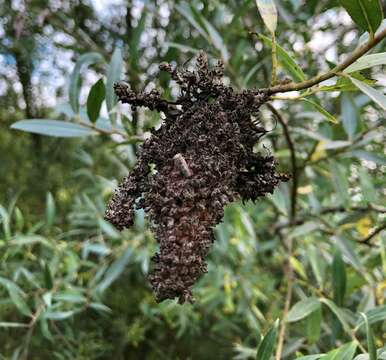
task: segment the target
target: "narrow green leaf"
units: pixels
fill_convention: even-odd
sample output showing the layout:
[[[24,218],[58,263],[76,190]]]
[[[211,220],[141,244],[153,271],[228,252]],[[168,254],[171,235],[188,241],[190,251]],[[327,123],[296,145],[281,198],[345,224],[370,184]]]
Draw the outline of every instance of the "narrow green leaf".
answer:
[[[378,154],[376,154],[363,150],[355,150],[351,152],[352,155],[358,158],[374,162],[379,165],[386,165],[386,157],[382,155]]]
[[[14,215],[15,219],[15,224],[16,230],[17,232],[21,232],[23,229],[25,223],[23,214],[22,214],[21,210],[17,207],[15,207]]]
[[[197,54],[199,51],[199,49],[191,47],[187,45],[174,42],[165,42],[165,46],[172,48],[175,48],[179,50],[184,53],[190,53]]]
[[[82,293],[78,291],[74,290],[68,290],[66,291],[62,291],[57,293],[53,295],[53,298],[57,301],[61,301],[73,303],[83,303],[87,301],[86,297],[82,295]]]
[[[363,30],[374,34],[383,20],[383,12],[381,4],[379,0],[340,0],[341,5],[344,7],[351,17],[354,22]]]
[[[112,310],[108,307],[105,305],[101,303],[97,303],[93,302],[94,303],[90,303],[89,306],[90,307],[98,311],[105,312],[111,312]]]
[[[216,49],[220,51],[222,59],[226,62],[229,60],[229,53],[227,49],[223,39],[219,32],[215,29],[213,25],[203,17],[202,18],[202,22],[204,23],[210,38],[211,42]]]
[[[277,44],[276,45],[278,58],[281,65],[294,80],[299,82],[304,81],[306,77],[303,71],[293,58],[290,56],[284,48]],[[272,48],[272,40],[269,38],[259,33],[259,38],[263,41],[266,46]]]
[[[103,244],[93,243],[89,244],[91,243],[86,242],[83,246],[82,253],[82,257],[86,260],[90,252],[101,256],[105,256],[110,254],[112,252],[111,251],[107,246]]]
[[[0,284],[4,286],[7,290],[10,297],[12,301],[19,311],[24,315],[29,316],[32,314],[28,306],[24,300],[23,297],[24,294],[20,287],[12,281],[6,278],[0,277]]]
[[[228,61],[230,56],[225,44],[224,40],[222,36],[219,32],[208,20],[204,18],[200,12],[196,10],[194,6],[188,5],[185,1],[180,5],[176,5],[177,11],[187,19],[191,24],[209,44],[213,45],[221,54],[222,59],[226,62]],[[188,46],[174,43],[168,43],[175,47],[177,46],[185,51],[193,52],[197,52],[196,50]]]
[[[24,300],[22,296],[22,294],[19,288],[14,286],[6,286],[8,291],[11,299],[14,304],[17,308],[23,315],[29,316],[32,314],[27,304]]]
[[[141,36],[145,28],[147,17],[147,10],[145,6],[142,11],[141,16],[136,27],[132,30],[129,42],[130,58],[130,62],[135,66],[137,66],[139,58],[139,47]]]
[[[350,201],[349,193],[348,192],[349,186],[347,178],[341,165],[335,162],[331,162],[330,164],[330,168],[333,181],[338,198],[340,198],[340,201],[343,206],[348,206]]]
[[[47,319],[46,319],[42,316],[40,316],[39,320],[40,330],[45,338],[52,341],[53,337],[49,328]]]
[[[270,360],[273,354],[275,347],[278,331],[279,324],[279,320],[276,320],[275,324],[274,324],[264,337],[259,346],[257,351],[256,360]]]
[[[273,194],[268,195],[268,198],[272,201],[273,205],[277,208],[278,211],[284,215],[288,215],[287,199],[287,195],[289,195],[285,192],[283,187],[279,187],[274,190]]]
[[[69,93],[69,97],[71,106],[74,113],[79,113],[79,97],[81,82],[80,74],[81,70],[84,66],[88,66],[103,61],[103,57],[98,53],[94,52],[90,52],[84,54],[80,56],[76,63],[73,71],[70,78]]]
[[[51,193],[49,191],[46,196],[46,224],[49,228],[50,227],[53,225],[55,217],[55,202],[53,197]]]
[[[181,15],[185,17],[185,18],[200,34],[201,35],[208,41],[210,40],[205,28],[196,20],[191,8],[190,8],[186,2],[184,2],[180,5],[175,6],[177,10]]]
[[[109,237],[113,239],[119,239],[121,236],[119,232],[108,222],[101,218],[98,219],[98,224],[101,230]]]
[[[307,317],[306,321],[306,325],[307,339],[309,344],[313,344],[317,342],[320,336],[321,330],[322,314],[321,307],[318,308],[318,309],[313,312]]]
[[[386,52],[381,53],[373,54],[363,56],[357,60],[343,71],[346,73],[351,73],[357,71],[358,71],[372,67],[382,65],[386,65]]]
[[[350,328],[349,321],[350,321],[348,317],[344,311],[335,304],[335,303],[328,299],[324,298],[320,298],[319,300],[329,308],[335,315],[342,325],[344,329],[347,333],[350,333],[351,329]]]
[[[382,305],[374,308],[370,310],[365,313],[367,320],[370,325],[381,321],[385,321],[386,319],[386,305]],[[356,329],[358,329],[364,325],[365,323],[363,319],[364,318],[360,318],[356,326]]]
[[[243,83],[246,85],[243,87],[247,87],[247,85],[252,78],[255,74],[262,66],[262,64],[261,63],[257,63],[251,68],[245,76]]]
[[[386,97],[384,94],[370,86],[363,82],[356,79],[352,77],[350,77],[351,80],[358,89],[368,96],[384,110],[386,110]]]
[[[357,342],[353,341],[342,346],[337,349],[331,351],[327,354],[324,356],[319,359],[321,360],[352,360],[355,355],[357,346]]]
[[[53,279],[51,271],[48,264],[46,262],[44,265],[44,275],[45,285],[46,289],[52,289],[53,285]]]
[[[293,256],[291,257],[290,258],[290,262],[296,273],[306,280],[308,279],[305,269],[302,263],[297,259]]]
[[[305,98],[302,98],[301,100],[311,105],[319,112],[323,115],[324,115],[327,120],[335,124],[339,123],[337,119],[331,114],[318,104],[315,102]]]
[[[364,199],[367,203],[374,203],[376,200],[377,196],[376,191],[374,187],[373,182],[370,177],[368,173],[365,169],[365,168],[360,167],[358,172],[359,176],[362,194]]]
[[[10,217],[7,210],[1,205],[0,206],[0,223],[2,224],[2,228],[4,235],[5,239],[8,240],[10,239],[12,234],[11,233],[10,221]]]
[[[0,322],[0,327],[7,327],[11,328],[20,327],[29,327],[28,324],[19,323],[13,322]]]
[[[350,80],[350,79],[341,77],[337,80],[335,84],[331,85],[325,85],[320,87],[320,91],[333,92],[331,91],[349,92],[353,92],[357,91],[357,89]]]
[[[365,320],[364,321],[366,328],[367,344],[369,355],[369,360],[377,360],[377,353],[375,343],[374,335],[372,330],[369,324],[368,318],[367,318],[366,314],[362,313],[360,313],[361,317]]]
[[[296,360],[317,360],[321,358],[321,357],[325,355],[326,354],[316,354],[314,355],[309,355],[297,357]]]
[[[121,49],[116,48],[113,53],[110,63],[107,70],[106,87],[105,95],[107,108],[109,112],[109,117],[113,122],[115,118],[115,115],[110,113],[113,109],[117,103],[117,99],[114,90],[114,83],[121,79],[122,69],[123,62]]]
[[[40,119],[32,119],[30,120],[22,120],[12,124],[10,128],[38,134],[51,136],[58,137],[82,137],[94,134],[96,133],[94,131],[84,126],[74,123],[56,120]]]
[[[103,79],[99,79],[91,88],[87,99],[87,112],[89,120],[93,123],[95,123],[99,117],[100,111],[103,101],[105,97],[105,87],[103,81]]]
[[[339,307],[343,306],[344,298],[346,290],[346,271],[341,252],[337,248],[333,257],[332,268],[332,285],[334,297],[334,301]]]
[[[303,319],[315,311],[319,309],[320,309],[320,303],[318,299],[316,298],[312,298],[312,297],[300,301],[295,304],[291,309],[288,314],[286,320],[288,322],[295,322]]]
[[[320,287],[324,287],[324,275],[325,265],[323,257],[319,249],[312,245],[310,245],[307,253],[315,277]]]
[[[49,291],[49,292],[44,293],[42,297],[43,300],[46,306],[49,307],[52,305],[52,292]]]
[[[338,149],[341,148],[347,147],[353,144],[351,143],[353,142],[347,141],[335,140],[337,141],[327,141],[323,146],[324,150]]]
[[[102,292],[108,288],[112,283],[114,281],[119,277],[124,270],[130,259],[132,254],[132,250],[129,246],[121,257],[116,260],[112,264],[108,269],[105,274],[101,282],[99,283],[98,288],[99,291]]]
[[[253,240],[251,241],[256,242],[256,232],[254,228],[254,223],[249,215],[246,211],[242,211],[241,209],[240,214],[240,218],[244,228],[248,234],[248,236]]]
[[[348,239],[342,234],[343,235],[337,236],[332,236],[332,240],[340,250],[342,253],[347,259],[350,264],[359,272],[363,271],[363,267],[359,258],[353,246],[352,242]]]
[[[333,85],[324,86],[320,87],[320,91],[330,91],[351,92],[355,92],[357,91],[357,87],[352,83],[349,77],[339,77],[335,84]],[[369,78],[365,77],[361,72],[354,72],[350,73],[350,77],[352,77],[369,85],[374,85],[376,82],[376,80]],[[359,107],[361,105],[356,103],[356,106]]]
[[[45,319],[56,320],[63,320],[71,317],[77,312],[74,310],[71,310],[67,311],[48,311],[43,314],[43,316]]]
[[[274,1],[272,0],[256,0],[256,4],[260,14],[263,20],[265,25],[272,34],[276,31],[277,23],[277,9]]]
[[[357,128],[358,122],[358,111],[355,103],[351,95],[352,94],[342,93],[341,98],[341,108],[342,124],[344,129],[350,140],[352,140],[355,134]]]

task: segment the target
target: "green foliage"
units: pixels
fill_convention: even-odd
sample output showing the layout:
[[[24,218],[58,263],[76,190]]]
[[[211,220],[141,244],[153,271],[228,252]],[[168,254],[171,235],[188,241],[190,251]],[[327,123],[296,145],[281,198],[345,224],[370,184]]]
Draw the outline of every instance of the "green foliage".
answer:
[[[303,71],[297,63],[288,53],[288,52],[278,44],[276,44],[279,61],[282,66],[291,77],[296,81],[305,81],[306,77]],[[272,40],[267,37],[259,33],[259,38],[263,40],[264,44],[272,48]]]
[[[81,84],[81,80],[80,73],[83,67],[103,61],[103,57],[99,53],[92,52],[81,55],[76,63],[70,79],[69,94],[69,98],[72,109],[75,113],[79,113],[79,93]]]
[[[20,15],[7,3],[1,11],[4,34],[0,51],[13,64],[2,63],[1,79],[29,90],[28,76],[39,82],[33,94],[8,86],[0,100],[0,333],[0,359],[273,359],[278,348],[280,328],[286,326],[282,359],[342,359],[369,360],[385,358],[386,311],[385,298],[386,285],[385,200],[385,96],[372,86],[385,64],[385,43],[378,44],[373,53],[359,58],[334,79],[298,93],[296,101],[276,99],[272,104],[284,118],[276,124],[267,107],[263,108],[261,121],[270,131],[257,151],[275,154],[281,170],[297,178],[255,204],[234,204],[226,209],[223,223],[215,229],[216,239],[208,260],[209,271],[194,289],[196,304],[179,306],[174,300],[156,304],[146,281],[157,246],[143,212],[137,212],[134,228],[119,232],[103,219],[104,208],[117,182],[135,165],[135,151],[160,119],[151,112],[117,105],[112,83],[125,79],[135,91],[168,88],[168,77],[154,82],[155,67],[164,60],[188,64],[199,48],[208,51],[211,60],[223,58],[227,79],[235,87],[268,87],[272,68],[272,40],[260,34],[258,39],[248,34],[265,32],[254,1],[146,2],[143,9],[135,4],[111,7],[113,16],[105,22],[92,6],[82,2],[72,5],[58,1],[54,12],[44,1],[31,4],[28,20],[17,41],[14,32]],[[374,34],[382,19],[379,1],[341,2],[360,30],[339,23],[337,1],[274,1],[279,13],[276,27],[277,75],[279,82],[289,76],[299,83],[334,65],[325,58],[327,44],[308,46],[316,33],[323,32],[334,40],[328,47],[346,58],[363,39],[357,40],[362,30]],[[37,44],[45,44],[76,59],[71,73],[57,61],[51,64],[70,86],[59,85],[52,95],[61,104],[52,109],[38,92],[47,81],[37,65],[54,54],[45,54]],[[288,268],[293,270],[292,294],[288,314],[283,312],[288,291]],[[50,23],[38,21],[44,8],[49,9]],[[15,72],[27,69],[25,53],[33,59],[31,71]],[[164,92],[163,96],[171,100],[175,93]],[[72,41],[56,42],[61,36]]]
[[[264,337],[259,346],[257,352],[256,359],[261,360],[269,360],[273,354],[275,346],[277,339],[279,323],[278,319],[273,326],[267,333]]]
[[[91,88],[87,99],[87,112],[89,120],[93,123],[95,123],[98,119],[103,101],[105,98],[105,87],[103,81],[103,79],[99,79]]]
[[[64,137],[81,137],[90,135],[94,134],[92,130],[83,126],[79,124],[66,122],[57,120],[35,119],[29,119],[16,122],[10,127],[13,129],[26,131],[32,133],[51,136]]]
[[[383,19],[383,13],[380,0],[340,0],[340,2],[345,8],[352,18],[355,23],[363,29],[361,30],[366,30],[373,34],[374,34]]]

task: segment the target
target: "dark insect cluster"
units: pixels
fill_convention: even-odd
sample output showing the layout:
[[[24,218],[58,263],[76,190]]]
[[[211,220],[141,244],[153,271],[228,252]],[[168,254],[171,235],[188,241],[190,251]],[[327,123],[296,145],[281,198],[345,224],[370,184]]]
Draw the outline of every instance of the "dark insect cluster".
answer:
[[[139,148],[137,165],[119,186],[109,203],[106,212],[106,218],[119,229],[130,227],[133,223],[134,208],[143,208],[150,218],[160,251],[153,258],[154,267],[149,279],[157,300],[179,298],[179,302],[193,301],[192,286],[207,269],[205,258],[214,240],[213,227],[222,220],[224,206],[236,200],[254,200],[273,191],[280,181],[286,181],[289,177],[275,172],[275,160],[273,156],[264,156],[253,151],[254,146],[266,131],[257,120],[260,106],[269,98],[258,90],[245,90],[237,92],[222,83],[223,66],[220,61],[212,70],[208,65],[207,55],[201,51],[197,59],[196,70],[178,69],[164,63],[160,65],[160,69],[168,72],[180,87],[180,96],[173,102],[165,101],[157,90],[135,94],[126,83],[120,82],[115,85],[115,91],[120,101],[135,107],[142,106],[164,113],[165,117],[159,129],[152,129],[152,136]]]

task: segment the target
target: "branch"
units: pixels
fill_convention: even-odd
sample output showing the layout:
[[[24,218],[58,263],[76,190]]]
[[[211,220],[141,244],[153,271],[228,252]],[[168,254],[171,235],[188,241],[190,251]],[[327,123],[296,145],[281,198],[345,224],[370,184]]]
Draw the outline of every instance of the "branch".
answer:
[[[352,141],[352,142],[345,146],[334,150],[330,149],[328,155],[315,160],[311,160],[313,154],[316,148],[317,142],[305,160],[302,165],[300,165],[298,169],[300,172],[303,171],[306,166],[311,166],[323,161],[330,159],[335,156],[343,154],[364,139],[367,134],[381,126],[383,120],[382,120],[374,124],[374,126],[370,127],[364,131]]]
[[[375,236],[379,234],[384,230],[386,230],[386,223],[385,223],[379,227],[375,230],[368,236],[363,240],[359,243],[367,245],[371,245],[371,239],[375,237]]]
[[[273,31],[271,35],[272,39],[272,73],[271,84],[272,86],[276,85],[277,81],[277,71],[278,65],[277,54],[276,37],[274,32]]]
[[[281,92],[285,92],[301,90],[306,89],[311,87],[335,76],[340,72],[344,70],[362,56],[375,46],[386,37],[386,28],[379,32],[375,37],[371,39],[366,43],[359,47],[345,60],[334,68],[324,74],[318,75],[308,80],[298,83],[280,84],[276,86],[261,89],[261,91],[266,93],[270,95]]]
[[[295,147],[291,137],[289,129],[287,124],[283,117],[271,104],[267,103],[267,105],[270,110],[274,115],[283,128],[284,135],[287,143],[290,154],[292,174],[292,178],[293,182],[292,181],[291,196],[291,221],[295,220],[296,214],[297,195],[298,181],[298,170],[296,160]]]
[[[276,223],[273,227],[273,232],[280,232],[282,229],[294,226],[298,226],[303,224],[308,221],[310,217],[316,217],[320,215],[339,213],[353,211],[364,212],[373,211],[382,214],[386,213],[386,208],[378,205],[368,204],[368,206],[353,206],[349,208],[346,208],[342,206],[334,207],[328,207],[321,209],[318,214],[310,212],[308,212],[301,217],[286,222],[282,222]]]
[[[348,209],[342,206],[336,207],[327,207],[322,209],[320,213],[323,214],[333,213],[340,212],[344,212],[348,210],[359,211],[363,211],[363,212],[372,210],[379,213],[386,213],[386,208],[381,206],[370,204],[367,205],[369,206],[353,206]]]
[[[111,135],[115,134],[120,135],[127,140],[139,141],[143,141],[144,140],[142,137],[138,136],[130,136],[129,138],[127,133],[123,132],[118,129],[114,127],[110,130],[106,130],[98,127],[95,124],[86,122],[81,120],[79,116],[75,116],[77,117],[75,119],[78,124],[93,130],[101,134],[107,135]]]

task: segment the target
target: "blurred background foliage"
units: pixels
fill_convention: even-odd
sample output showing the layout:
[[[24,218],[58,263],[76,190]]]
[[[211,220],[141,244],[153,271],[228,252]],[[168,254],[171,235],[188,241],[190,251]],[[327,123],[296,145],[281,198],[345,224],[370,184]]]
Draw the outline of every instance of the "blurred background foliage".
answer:
[[[264,26],[253,1],[184,1],[161,0],[106,1],[2,0],[0,10],[0,359],[256,359],[256,350],[264,335],[265,347],[278,329],[275,319],[287,322],[282,359],[292,359],[313,354],[325,354],[303,359],[386,359],[386,308],[385,171],[385,112],[359,91],[319,93],[312,98],[340,122],[334,125],[307,103],[276,100],[272,103],[279,113],[273,116],[269,107],[263,107],[261,121],[270,131],[256,151],[271,152],[277,157],[280,170],[290,173],[296,168],[294,180],[281,186],[274,194],[256,203],[234,204],[226,209],[224,222],[216,228],[216,240],[209,257],[209,271],[194,288],[196,304],[178,305],[174,300],[156,304],[146,279],[156,245],[142,212],[137,212],[135,227],[120,233],[103,220],[105,205],[117,183],[135,163],[135,152],[140,142],[159,121],[157,114],[121,105],[116,107],[110,84],[124,78],[134,90],[164,89],[164,97],[174,97],[177,92],[176,86],[162,73],[158,78],[158,63],[165,61],[188,65],[199,49],[204,49],[212,60],[221,58],[225,61],[226,80],[236,88],[269,86],[272,51],[250,32],[265,33]],[[329,69],[357,46],[361,32],[335,0],[276,0],[279,18],[276,40],[300,66],[308,78]],[[48,137],[11,130],[10,125],[21,119],[55,119],[85,125],[83,137],[69,138]],[[99,79],[103,79],[106,89],[106,100],[95,123],[88,119],[86,104],[90,88]],[[385,69],[380,66],[362,71],[362,76],[386,84]],[[284,63],[278,75],[281,80],[289,76]],[[373,52],[385,51],[386,43],[380,43]],[[290,311],[283,320],[286,301]]]

